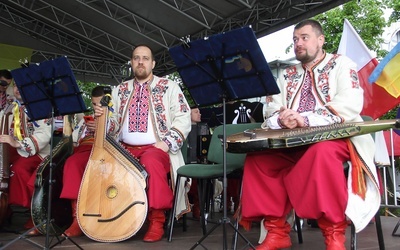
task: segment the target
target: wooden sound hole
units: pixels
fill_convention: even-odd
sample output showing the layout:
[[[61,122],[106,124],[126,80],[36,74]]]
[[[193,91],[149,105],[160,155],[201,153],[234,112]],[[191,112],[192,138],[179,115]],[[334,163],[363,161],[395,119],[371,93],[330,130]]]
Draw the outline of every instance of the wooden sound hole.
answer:
[[[110,199],[114,199],[118,194],[118,190],[115,186],[111,186],[107,188],[106,193],[107,197]]]

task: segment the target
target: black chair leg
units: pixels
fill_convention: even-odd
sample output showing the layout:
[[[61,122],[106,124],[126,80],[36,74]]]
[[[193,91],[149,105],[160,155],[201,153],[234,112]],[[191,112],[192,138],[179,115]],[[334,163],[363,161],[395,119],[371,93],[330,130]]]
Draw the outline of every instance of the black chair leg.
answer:
[[[206,223],[210,216],[211,219],[214,211],[214,209],[210,206],[213,198],[214,188],[214,186],[212,180],[208,179],[206,180],[204,180],[204,185],[205,185],[203,190],[204,194],[203,198],[204,206],[205,221]]]
[[[380,250],[384,250],[385,248],[384,239],[382,229],[380,214],[379,209],[375,216],[375,222],[377,234],[378,239],[379,247]]]
[[[295,216],[295,222],[297,229],[298,242],[301,244],[303,243],[303,240],[302,231],[300,219],[297,215],[296,213]]]
[[[187,216],[185,213],[182,217],[183,228],[183,232],[186,232],[187,230]]]
[[[177,203],[177,197],[179,192],[179,188],[181,179],[181,177],[179,174],[177,177],[174,198],[174,203],[171,212],[169,216],[168,227],[167,233],[168,237],[168,242],[171,242],[172,240],[173,227],[174,227],[175,216]],[[184,220],[184,227],[186,223]]]
[[[207,180],[201,179],[197,179],[198,187],[199,206],[200,208],[200,220],[203,234],[204,236],[207,232],[206,225],[206,217],[205,219],[206,214],[205,203],[207,195]]]
[[[232,249],[235,250],[237,249],[238,237],[239,223],[238,218],[234,218],[234,224],[235,232],[232,238]],[[238,202],[240,203],[242,192],[242,178],[240,178],[239,193],[239,200]],[[235,212],[236,214],[236,211]]]
[[[375,222],[377,234],[378,241],[379,247],[380,250],[384,250],[385,249],[383,233],[382,232],[382,228],[379,211],[378,211],[375,216]],[[355,231],[355,227],[353,223],[351,223],[351,250],[356,250],[357,248],[357,235]]]
[[[355,227],[353,223],[351,223],[351,242],[350,240],[351,244],[351,250],[356,250],[357,248],[357,241],[356,237],[357,237],[355,230]]]

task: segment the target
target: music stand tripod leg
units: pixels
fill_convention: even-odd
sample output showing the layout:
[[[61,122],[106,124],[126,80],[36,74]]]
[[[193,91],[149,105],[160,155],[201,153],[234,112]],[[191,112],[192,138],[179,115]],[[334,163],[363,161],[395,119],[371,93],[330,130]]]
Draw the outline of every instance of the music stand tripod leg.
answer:
[[[227,241],[227,230],[226,225],[228,224],[234,229],[235,233],[234,237],[238,235],[253,249],[255,249],[254,245],[238,230],[238,226],[233,225],[230,220],[230,219],[227,215],[227,180],[226,157],[226,148],[227,147],[223,146],[223,218],[220,219],[217,224],[212,227],[207,233],[190,248],[191,250],[196,248],[198,246],[217,228],[222,225],[223,235],[223,249],[226,250],[228,246]],[[224,96],[223,98],[223,141],[222,145],[226,145],[226,101]],[[236,248],[236,239],[234,238],[233,242],[233,247]]]
[[[45,224],[46,223],[45,221],[32,228],[19,235],[18,237],[12,240],[6,244],[1,247],[0,250],[6,249],[9,246],[13,244],[19,240],[25,240],[31,244],[38,247],[38,248],[42,248],[44,247],[26,237],[30,232]]]
[[[77,247],[82,250],[83,250],[83,248],[79,246],[76,242],[69,237],[65,236],[64,235],[64,231],[58,235],[57,236],[57,232],[61,232],[61,228],[57,226],[54,222],[54,219],[50,218],[52,217],[51,212],[52,195],[53,189],[53,185],[55,181],[53,178],[53,172],[55,164],[53,161],[53,138],[54,134],[52,133],[51,143],[50,158],[49,181],[48,197],[47,206],[47,219],[45,222],[50,221],[49,225],[46,225],[46,238],[45,249],[51,249],[66,240],[68,240]],[[51,228],[54,233],[53,239],[54,237],[58,240],[57,241],[56,243],[50,246],[51,243],[50,238],[50,230]],[[54,123],[52,123],[51,127],[52,127],[51,131],[53,131],[54,130],[53,125],[54,127]],[[54,120],[54,111],[52,114],[52,120]],[[63,238],[61,239],[59,238],[60,234],[64,236]]]
[[[53,173],[55,165],[53,161],[53,141],[54,133],[52,133],[50,155],[50,162],[49,177],[48,200],[47,216],[47,220],[45,220],[49,222],[49,225],[46,225],[46,234],[45,249],[50,249],[61,243],[66,240],[68,240],[80,249],[84,250],[78,244],[69,237],[64,236],[63,240],[59,238],[59,235],[64,235],[64,231],[58,235],[57,236],[57,232],[61,232],[61,229],[54,223],[54,219],[51,218],[52,204],[52,192],[55,181],[53,178]],[[54,233],[53,239],[55,236],[57,239],[57,243],[56,243],[51,246],[50,245],[50,229],[52,229]],[[52,109],[52,121],[54,121],[54,106]],[[51,127],[51,131],[54,131],[54,122],[52,122]]]
[[[58,234],[57,236],[57,232],[61,232],[61,229],[54,223],[54,219],[52,217],[51,219],[52,203],[52,196],[53,186],[55,182],[53,175],[55,164],[53,161],[54,151],[54,147],[53,142],[54,144],[53,136],[54,138],[54,133],[52,133],[52,137],[50,143],[51,144],[49,158],[50,156],[50,161],[49,166],[50,164],[49,173],[49,178],[48,197],[47,218],[45,222],[49,222],[46,226],[46,237],[44,249],[50,249],[61,243],[66,240],[68,240],[80,249],[83,249],[74,241],[70,238],[69,237],[65,237],[62,239],[59,238],[60,235],[64,235],[64,232]],[[50,233],[51,229],[54,233],[54,236],[57,240],[57,242],[51,246],[49,245],[51,244],[50,237]],[[51,117],[53,121],[54,119],[54,107],[52,107],[52,113]],[[54,122],[52,122],[51,127],[51,131],[54,131]]]

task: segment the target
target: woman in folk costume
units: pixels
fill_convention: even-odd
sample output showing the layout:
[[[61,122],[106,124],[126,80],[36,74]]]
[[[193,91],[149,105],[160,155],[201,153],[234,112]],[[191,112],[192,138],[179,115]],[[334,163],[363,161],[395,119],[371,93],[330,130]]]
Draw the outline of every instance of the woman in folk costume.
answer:
[[[11,155],[10,161],[11,165],[10,170],[9,195],[9,205],[18,205],[30,209],[37,169],[41,162],[50,152],[50,143],[52,131],[52,119],[44,119],[35,121],[31,121],[24,106],[21,105],[22,99],[17,87],[14,83],[13,89],[15,100],[10,121],[9,135],[0,135],[0,143],[8,143],[14,149],[16,149],[17,154]],[[25,228],[31,228],[34,226],[32,220],[31,219],[25,224]],[[32,230],[29,234],[38,234],[38,230]]]
[[[287,248],[292,245],[289,236],[290,226],[286,221],[286,216],[293,208],[300,217],[305,218],[316,219],[325,239],[326,250],[345,250],[345,232],[347,225],[346,215],[353,223],[357,232],[363,229],[375,215],[380,205],[380,196],[374,159],[375,145],[370,134],[350,138],[319,142],[303,146],[250,153],[246,157],[243,180],[243,191],[241,201],[241,224],[248,227],[250,221],[264,219],[263,226],[268,231],[267,238],[256,248],[266,250]],[[363,105],[363,91],[359,84],[355,63],[345,56],[326,53],[322,48],[325,41],[321,25],[315,20],[305,20],[294,27],[293,39],[296,57],[301,63],[284,69],[278,77],[278,84],[282,93],[272,96],[272,102],[267,104],[267,118],[263,124],[264,128],[274,129],[311,127],[348,122],[358,122],[363,120],[360,115]],[[345,161],[351,161],[351,166],[347,180],[342,166]]]
[[[136,157],[145,168],[149,175],[147,193],[149,206],[148,213],[149,227],[143,239],[146,242],[153,242],[161,240],[164,233],[165,211],[172,209],[173,194],[167,176],[169,172],[173,183],[175,183],[177,169],[185,163],[180,149],[191,129],[190,108],[178,84],[168,79],[155,76],[152,71],[155,65],[154,57],[150,48],[145,45],[140,45],[133,50],[131,62],[134,79],[122,83],[115,88],[112,93],[113,112],[108,123],[108,132],[115,137]],[[180,188],[178,213],[187,212],[189,203],[184,188]],[[95,110],[96,117],[104,114],[102,108],[96,105]]]

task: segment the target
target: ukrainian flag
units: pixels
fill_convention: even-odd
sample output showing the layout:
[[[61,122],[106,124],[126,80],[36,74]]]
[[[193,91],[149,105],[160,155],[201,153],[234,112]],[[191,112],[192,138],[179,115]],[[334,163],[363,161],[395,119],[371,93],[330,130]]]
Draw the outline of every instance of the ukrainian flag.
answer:
[[[367,80],[371,83],[375,83],[382,87],[391,95],[396,98],[400,96],[400,43],[398,43],[387,55],[376,67],[371,74]]]

